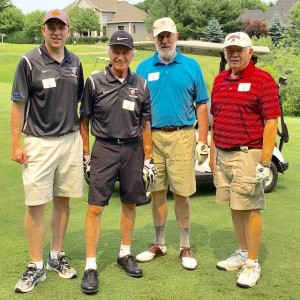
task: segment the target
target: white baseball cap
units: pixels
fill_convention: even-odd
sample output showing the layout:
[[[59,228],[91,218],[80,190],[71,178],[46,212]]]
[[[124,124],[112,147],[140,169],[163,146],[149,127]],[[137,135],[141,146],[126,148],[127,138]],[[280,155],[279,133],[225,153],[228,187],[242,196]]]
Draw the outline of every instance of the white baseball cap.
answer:
[[[234,32],[236,33],[231,33],[226,36],[224,43],[224,48],[228,47],[229,46],[235,46],[246,47],[250,47],[252,46],[252,42],[250,38],[246,33],[242,32]]]
[[[177,31],[176,25],[172,19],[168,17],[164,17],[156,20],[153,25],[153,36],[155,37],[162,32],[167,32],[176,33]]]

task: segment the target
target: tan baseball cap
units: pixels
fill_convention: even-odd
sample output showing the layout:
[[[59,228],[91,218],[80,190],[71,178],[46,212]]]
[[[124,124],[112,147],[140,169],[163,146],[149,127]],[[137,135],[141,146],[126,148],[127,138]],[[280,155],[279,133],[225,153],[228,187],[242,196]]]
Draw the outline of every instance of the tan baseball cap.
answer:
[[[167,32],[176,33],[177,31],[176,25],[172,19],[168,17],[164,17],[166,18],[161,18],[156,20],[153,25],[153,36],[155,37],[162,32]]]
[[[224,48],[228,47],[229,46],[235,46],[246,47],[250,47],[252,46],[252,42],[250,38],[246,33],[242,32],[234,32],[236,33],[231,33],[226,36],[224,43]]]
[[[67,25],[69,25],[69,19],[67,13],[62,10],[57,9],[53,9],[55,10],[48,11],[45,16],[44,19],[44,24],[51,19],[58,19],[60,20]]]

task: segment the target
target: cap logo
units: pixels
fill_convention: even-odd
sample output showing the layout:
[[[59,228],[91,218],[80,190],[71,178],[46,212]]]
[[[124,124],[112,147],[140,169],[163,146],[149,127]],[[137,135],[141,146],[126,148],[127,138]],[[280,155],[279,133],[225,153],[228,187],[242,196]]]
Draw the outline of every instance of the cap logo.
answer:
[[[235,38],[240,39],[240,36],[238,35],[232,35],[228,37],[228,40],[232,40],[234,43]]]
[[[56,10],[57,11],[53,11],[52,14],[54,16],[60,16],[60,12]]]
[[[123,40],[127,40],[128,38],[127,37],[121,38],[122,37],[117,37],[117,39],[118,41]]]

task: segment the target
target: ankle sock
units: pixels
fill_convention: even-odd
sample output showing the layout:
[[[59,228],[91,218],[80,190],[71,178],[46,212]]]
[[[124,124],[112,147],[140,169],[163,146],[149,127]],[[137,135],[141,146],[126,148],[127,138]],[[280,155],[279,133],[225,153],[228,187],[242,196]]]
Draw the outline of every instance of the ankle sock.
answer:
[[[36,268],[42,270],[44,265],[43,261],[40,261],[36,262],[31,262],[34,263],[36,266]]]
[[[91,258],[86,258],[86,263],[85,270],[92,269],[93,269],[97,270],[96,257],[89,257]]]
[[[131,249],[130,251],[131,246],[129,245],[121,245],[119,255],[120,259],[121,258],[127,255],[130,255],[131,253]]]
[[[249,258],[248,257],[248,251],[243,249],[239,249],[239,252],[240,256],[244,258],[245,259]]]

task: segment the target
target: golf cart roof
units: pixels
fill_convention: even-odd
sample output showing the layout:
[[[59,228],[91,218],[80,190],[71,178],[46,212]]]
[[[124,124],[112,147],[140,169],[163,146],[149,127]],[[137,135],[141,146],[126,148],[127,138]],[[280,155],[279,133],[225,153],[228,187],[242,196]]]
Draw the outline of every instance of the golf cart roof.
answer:
[[[220,57],[221,53],[223,53],[224,44],[199,41],[195,40],[187,41],[180,41],[180,39],[177,43],[177,48],[179,48],[182,53],[196,54],[200,55]],[[155,50],[155,46],[154,41],[144,41],[140,42],[135,42],[134,45],[137,49],[148,50]],[[267,54],[271,52],[268,47],[262,46],[253,46],[254,53],[252,54],[255,56],[259,56]]]

